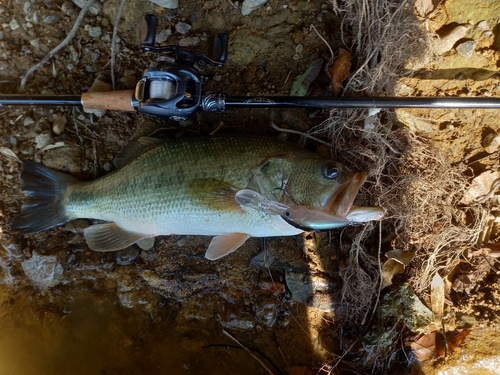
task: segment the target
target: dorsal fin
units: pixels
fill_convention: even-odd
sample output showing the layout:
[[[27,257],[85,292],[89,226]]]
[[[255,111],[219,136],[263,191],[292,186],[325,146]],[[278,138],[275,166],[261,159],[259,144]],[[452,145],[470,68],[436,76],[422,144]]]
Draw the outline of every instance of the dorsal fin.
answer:
[[[133,161],[146,152],[159,146],[169,141],[161,139],[152,137],[141,137],[134,139],[130,140],[128,144],[124,147],[119,157],[117,163],[119,168],[123,167],[127,165]]]

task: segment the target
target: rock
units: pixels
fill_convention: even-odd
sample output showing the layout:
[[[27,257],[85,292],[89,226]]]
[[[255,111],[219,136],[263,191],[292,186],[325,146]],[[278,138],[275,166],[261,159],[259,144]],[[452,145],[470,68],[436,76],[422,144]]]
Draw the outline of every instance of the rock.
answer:
[[[171,29],[169,28],[168,28],[160,31],[156,36],[156,42],[160,44],[166,41],[168,38],[172,33]]]
[[[329,281],[320,277],[306,274],[300,274],[292,272],[285,272],[286,285],[292,294],[292,299],[298,302],[303,303],[309,306],[323,311],[334,312],[336,307],[334,302],[329,293],[333,288]]]
[[[277,317],[277,308],[275,304],[273,303],[266,303],[264,304],[255,306],[255,315],[259,320],[260,321],[266,325],[266,326],[271,327],[276,323]]]
[[[65,229],[69,230],[70,232],[75,234],[79,234],[83,233],[84,229],[88,227],[90,225],[88,221],[84,219],[77,219],[71,221],[65,225]]]
[[[431,132],[433,128],[432,124],[426,121],[420,119],[416,117],[410,113],[404,110],[398,109],[395,111],[398,121],[399,121],[408,127],[409,130],[414,133],[419,132]]]
[[[26,116],[23,121],[23,125],[26,126],[28,126],[35,123],[35,122],[31,117],[27,116]]]
[[[92,15],[97,15],[100,13],[102,6],[99,2],[95,1],[89,10]],[[80,8],[82,8],[87,4],[88,0],[73,0],[73,3],[79,7]]]
[[[102,35],[102,31],[101,27],[89,27],[87,31],[90,37],[95,38],[97,38],[101,36]]]
[[[53,132],[57,135],[59,135],[63,133],[68,120],[67,119],[64,115],[60,115],[62,116],[58,116],[53,125]]]
[[[242,15],[246,16],[266,3],[267,3],[268,0],[244,0],[241,9]]]
[[[222,312],[218,314],[219,320],[222,326],[229,329],[233,329],[248,330],[254,328],[255,324],[251,315],[245,312],[242,308],[232,304],[227,304],[224,308]]]
[[[185,34],[189,32],[189,31],[192,27],[192,26],[188,24],[183,22],[180,22],[175,25],[175,27],[176,31],[181,34]]]
[[[435,42],[433,46],[433,49],[436,54],[440,55],[451,50],[458,40],[464,38],[467,32],[468,27],[462,26],[457,26],[450,32]]]
[[[12,236],[12,237],[5,241],[1,244],[5,251],[11,255],[17,258],[20,258],[24,256],[23,249],[24,247],[22,243],[14,236]]]
[[[59,16],[55,15],[51,15],[43,18],[43,22],[46,24],[52,24],[58,21],[59,20]]]
[[[60,283],[63,278],[63,268],[56,256],[48,256],[38,255],[36,251],[33,251],[32,257],[22,263],[22,267],[27,277],[39,287],[44,288],[52,287]]]
[[[200,42],[200,38],[198,37],[185,37],[187,38],[183,38],[179,41],[179,45],[183,47],[191,47],[196,45]]]
[[[457,45],[456,48],[457,53],[465,57],[471,57],[477,44],[477,42],[473,40],[468,40],[470,41],[465,41]]]
[[[140,251],[135,246],[131,246],[129,247],[121,250],[117,252],[116,263],[119,265],[126,265],[133,264],[139,255]]]
[[[149,238],[146,238],[137,242],[136,244],[143,250],[147,251],[153,248],[155,242],[155,238],[153,237]]]
[[[161,6],[165,8],[172,9],[177,9],[178,7],[178,0],[149,0],[153,3],[157,5]]]
[[[37,149],[41,149],[43,148],[52,142],[52,135],[47,131],[43,132],[43,133],[36,135],[35,140],[36,147]]]
[[[40,39],[38,38],[35,39],[30,41],[30,44],[34,47],[38,49],[40,49]]]
[[[482,145],[486,152],[490,154],[495,152],[499,150],[500,148],[500,134],[494,133],[488,133],[484,138],[482,142]]]
[[[16,19],[12,19],[9,24],[10,29],[14,31],[15,30],[17,30],[20,26],[17,20]]]
[[[23,10],[25,14],[29,14],[29,13],[31,10],[31,3],[30,1],[26,1],[23,5]]]
[[[81,151],[79,147],[73,145],[71,146],[65,146],[61,147],[53,148],[49,150],[43,155],[42,159],[42,163],[46,166],[53,169],[58,170],[63,170],[69,173],[74,174],[80,173],[82,164],[81,157]]]

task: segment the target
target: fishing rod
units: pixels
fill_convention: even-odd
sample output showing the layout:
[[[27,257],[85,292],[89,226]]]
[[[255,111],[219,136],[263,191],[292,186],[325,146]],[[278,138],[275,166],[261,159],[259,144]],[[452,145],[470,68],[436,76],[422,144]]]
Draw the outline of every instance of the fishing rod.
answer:
[[[203,54],[175,45],[155,47],[157,16],[149,14],[144,17],[142,28],[142,46],[145,51],[161,53],[156,66],[146,70],[136,86],[135,90],[122,90],[106,92],[88,92],[81,95],[24,95],[14,94],[8,95],[0,94],[0,106],[14,105],[55,106],[82,106],[86,108],[136,112],[179,121],[184,120],[196,112],[220,112],[233,108],[391,108],[455,108],[500,109],[500,98],[484,97],[313,97],[291,96],[229,96],[220,92],[202,92],[202,75],[195,65],[203,67],[209,65],[222,67],[228,56],[228,34],[219,34],[215,37],[213,59]]]

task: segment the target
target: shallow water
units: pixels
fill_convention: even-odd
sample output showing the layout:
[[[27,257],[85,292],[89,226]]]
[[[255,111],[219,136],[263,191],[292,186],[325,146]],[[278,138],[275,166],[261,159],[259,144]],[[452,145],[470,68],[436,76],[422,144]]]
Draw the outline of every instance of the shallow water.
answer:
[[[180,344],[183,339],[179,333],[172,329],[172,317],[168,314],[177,310],[176,306],[164,306],[165,316],[156,317],[140,311],[125,308],[117,303],[116,297],[110,296],[97,300],[85,292],[78,292],[62,312],[49,307],[44,309],[37,305],[38,301],[21,296],[4,300],[0,310],[2,323],[0,327],[0,374],[186,374],[190,373],[219,374],[231,373],[248,374],[258,374],[264,372],[263,368],[243,350],[236,348],[221,336],[219,342],[226,345],[215,345],[188,351]]]

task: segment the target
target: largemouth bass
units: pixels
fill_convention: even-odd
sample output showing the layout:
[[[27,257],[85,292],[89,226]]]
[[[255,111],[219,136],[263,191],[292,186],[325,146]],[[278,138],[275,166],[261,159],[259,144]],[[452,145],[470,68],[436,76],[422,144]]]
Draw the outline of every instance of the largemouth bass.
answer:
[[[351,172],[341,164],[312,152],[274,139],[237,136],[227,137],[193,138],[174,140],[161,140],[153,138],[140,138],[130,150],[128,160],[117,170],[90,182],[81,182],[66,174],[50,169],[31,161],[23,161],[22,187],[29,199],[12,223],[13,232],[25,234],[41,231],[80,218],[105,220],[110,223],[92,225],[83,232],[88,245],[94,251],[113,251],[125,248],[143,239],[169,234],[214,236],[206,253],[207,259],[217,259],[234,251],[250,237],[286,236],[300,234],[304,229],[290,224],[280,215],[267,214],[252,206],[238,203],[235,197],[238,191],[249,189],[256,192],[270,201],[287,205],[298,205],[339,215],[347,215],[365,178],[365,174]]]

